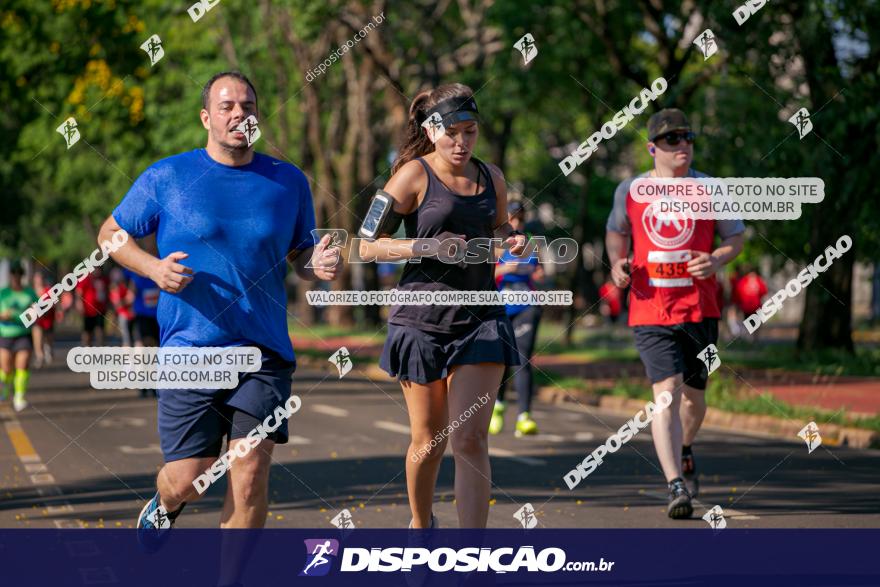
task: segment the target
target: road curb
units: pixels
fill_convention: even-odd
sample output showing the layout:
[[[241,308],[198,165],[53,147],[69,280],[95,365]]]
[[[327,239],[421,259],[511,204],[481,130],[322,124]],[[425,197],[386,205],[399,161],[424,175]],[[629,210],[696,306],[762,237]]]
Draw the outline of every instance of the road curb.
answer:
[[[798,432],[808,423],[779,418],[767,415],[735,413],[709,407],[703,424],[738,432],[747,431],[760,433],[787,439],[798,438]],[[598,395],[581,390],[556,387],[540,387],[537,392],[537,400],[553,404],[576,403],[611,411],[630,416],[644,408],[646,401],[619,396]],[[880,448],[880,433],[874,431],[817,422],[823,443],[833,446],[846,446],[852,448]]]

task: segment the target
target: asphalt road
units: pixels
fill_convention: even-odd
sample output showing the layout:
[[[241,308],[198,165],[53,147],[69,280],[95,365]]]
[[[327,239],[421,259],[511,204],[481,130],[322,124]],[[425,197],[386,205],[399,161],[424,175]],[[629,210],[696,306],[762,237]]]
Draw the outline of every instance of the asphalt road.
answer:
[[[880,527],[880,451],[821,446],[810,455],[801,439],[783,440],[704,429],[695,447],[703,488],[693,520],[675,522],[665,517],[665,489],[653,451],[649,428],[639,434],[571,492],[561,478],[619,427],[628,417],[591,408],[538,405],[534,415],[544,434],[519,440],[512,435],[513,410],[508,410],[508,427],[502,435],[490,439],[494,485],[488,525],[497,528],[521,527],[514,514],[526,502],[535,510],[539,526],[565,528],[663,528],[708,527],[701,517],[712,505],[722,506],[730,528]],[[53,366],[32,372],[29,409],[15,415],[7,402],[0,407],[5,430],[0,436],[0,527],[133,527],[143,503],[155,493],[155,475],[161,465],[154,399],[141,399],[135,391],[92,390],[86,375],[71,373],[60,357]],[[330,519],[347,507],[357,527],[406,527],[410,518],[405,489],[404,454],[408,441],[407,415],[398,385],[371,381],[358,366],[341,380],[329,362],[325,369],[299,368],[292,391],[303,399],[302,409],[291,418],[291,443],[276,447],[270,482],[270,510],[266,527],[330,527]],[[179,518],[178,527],[216,527],[226,484],[220,480]],[[448,451],[438,481],[435,512],[444,528],[457,526],[452,487],[454,464]]]

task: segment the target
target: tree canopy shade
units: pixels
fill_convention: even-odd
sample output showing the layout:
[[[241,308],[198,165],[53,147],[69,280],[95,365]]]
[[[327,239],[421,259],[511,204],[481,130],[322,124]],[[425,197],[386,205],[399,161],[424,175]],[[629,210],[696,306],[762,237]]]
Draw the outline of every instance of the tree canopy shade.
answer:
[[[794,222],[756,222],[745,254],[752,259],[764,254],[803,265],[845,233],[853,237],[854,249],[808,290],[798,345],[806,350],[826,346],[851,348],[851,274],[856,258],[876,261],[880,234],[873,170],[878,167],[879,3],[868,0],[796,0],[772,2],[739,26],[728,3],[683,1],[490,0],[386,1],[222,0],[194,22],[184,4],[153,0],[54,0],[43,2],[7,0],[0,9],[3,137],[0,147],[0,255],[32,257],[47,265],[70,265],[92,249],[98,224],[126,192],[134,178],[155,160],[205,144],[205,132],[198,119],[202,85],[216,71],[239,68],[256,84],[260,98],[261,151],[299,166],[310,176],[320,226],[355,229],[371,196],[388,178],[390,162],[405,125],[410,99],[423,88],[455,80],[474,87],[483,117],[478,156],[501,166],[510,185],[534,203],[551,203],[561,219],[555,231],[584,243],[600,240],[616,183],[650,166],[643,127],[653,109],[674,105],[687,111],[699,132],[694,166],[716,176],[777,177],[816,176],[825,180],[827,197]],[[557,162],[660,75],[669,81],[668,91],[568,177],[562,175]],[[786,119],[801,106],[810,111],[815,130],[802,141]],[[706,61],[691,41],[707,27],[714,31],[720,51]],[[73,115],[82,139],[69,149],[55,129]],[[533,36],[539,54],[527,65],[513,46],[527,32]],[[160,36],[165,56],[153,65],[140,46],[154,33]],[[563,279],[584,292],[584,267],[577,262]],[[333,321],[378,320],[377,314],[355,316],[339,308]],[[351,274],[333,287],[350,289]],[[368,266],[368,282],[377,280],[373,266]]]

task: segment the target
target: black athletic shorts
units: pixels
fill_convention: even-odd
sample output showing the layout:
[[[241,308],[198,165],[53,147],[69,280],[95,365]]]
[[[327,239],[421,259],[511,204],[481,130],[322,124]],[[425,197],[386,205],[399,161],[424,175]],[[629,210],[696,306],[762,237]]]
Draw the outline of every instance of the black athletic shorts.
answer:
[[[33,349],[31,335],[29,332],[28,334],[10,338],[0,338],[0,348],[10,351],[14,354],[20,351],[29,351]]]
[[[703,363],[697,356],[707,345],[717,343],[718,335],[718,319],[708,318],[698,323],[685,323],[673,326],[634,326],[634,330],[636,347],[652,384],[681,373],[685,384],[696,389],[705,389],[708,377],[708,371]]]
[[[84,324],[83,328],[85,332],[94,332],[95,328],[99,328],[104,329],[104,316],[100,314],[93,316],[84,316]]]

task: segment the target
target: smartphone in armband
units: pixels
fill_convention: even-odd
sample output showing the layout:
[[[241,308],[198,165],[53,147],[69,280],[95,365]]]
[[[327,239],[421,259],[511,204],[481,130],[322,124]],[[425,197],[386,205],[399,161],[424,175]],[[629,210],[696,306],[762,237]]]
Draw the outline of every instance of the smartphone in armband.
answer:
[[[368,239],[375,239],[378,235],[387,218],[392,211],[393,205],[392,199],[388,196],[381,193],[375,194],[362,224],[358,232],[359,236]]]

